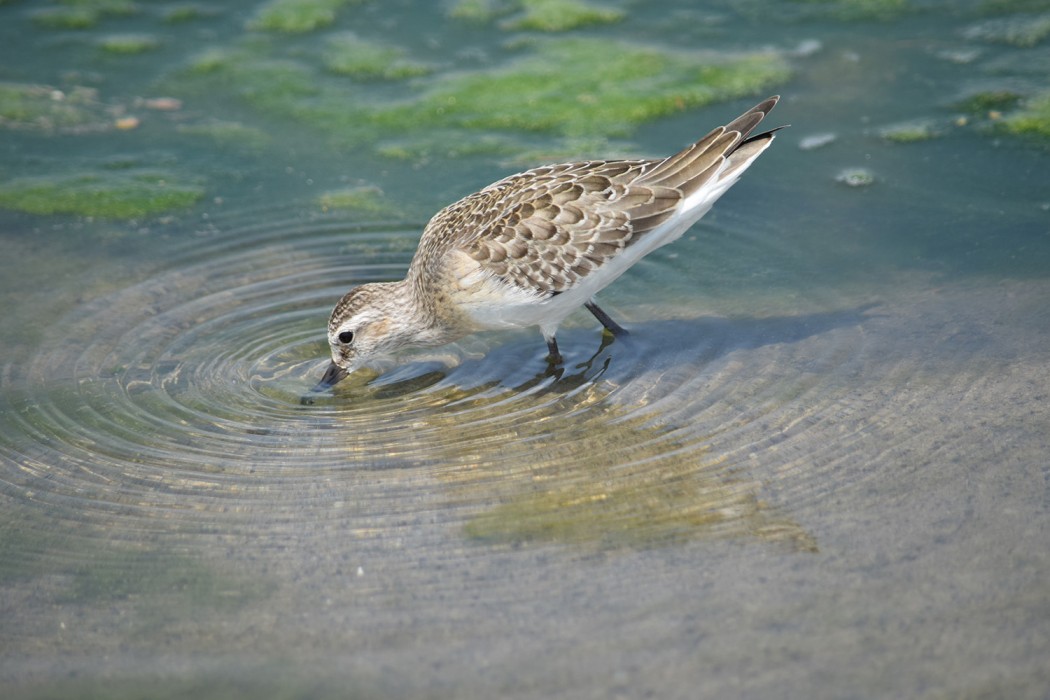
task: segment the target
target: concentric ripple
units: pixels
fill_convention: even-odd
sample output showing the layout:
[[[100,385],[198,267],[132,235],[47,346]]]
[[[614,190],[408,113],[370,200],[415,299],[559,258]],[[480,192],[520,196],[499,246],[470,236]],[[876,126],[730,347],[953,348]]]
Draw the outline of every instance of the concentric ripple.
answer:
[[[343,517],[330,508],[358,495],[356,514],[380,521],[439,499],[449,519],[480,540],[556,539],[566,541],[651,542],[707,534],[753,534],[811,547],[809,534],[762,499],[762,482],[777,470],[768,462],[778,443],[835,409],[842,385],[864,362],[864,307],[768,316],[696,317],[695,300],[670,293],[655,305],[610,292],[607,297],[626,319],[632,337],[611,343],[581,313],[561,333],[566,366],[547,368],[543,342],[535,332],[481,334],[455,346],[415,354],[383,376],[354,376],[310,403],[300,401],[326,366],[325,321],[333,302],[354,283],[401,277],[416,243],[418,229],[405,227],[353,229],[341,223],[299,224],[283,222],[217,237],[173,257],[165,272],[71,311],[25,367],[7,367],[3,402],[4,491],[60,511],[77,522],[110,522],[117,516],[130,529],[229,530],[294,519],[316,506],[321,517]],[[711,258],[784,259],[769,236],[717,236],[721,248]],[[661,275],[684,275],[669,258],[649,263]],[[802,305],[810,309],[832,304],[815,296]],[[704,275],[734,274],[712,266]]]

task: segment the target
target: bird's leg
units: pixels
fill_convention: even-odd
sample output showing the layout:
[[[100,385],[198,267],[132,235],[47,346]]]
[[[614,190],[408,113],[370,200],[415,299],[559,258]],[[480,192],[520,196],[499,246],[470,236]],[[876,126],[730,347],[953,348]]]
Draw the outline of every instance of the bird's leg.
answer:
[[[548,364],[553,365],[561,364],[563,360],[558,348],[556,339],[553,335],[545,338],[546,340],[549,352],[547,358],[546,357]]]
[[[595,317],[603,326],[608,331],[616,338],[621,338],[629,335],[628,331],[618,324],[606,313],[592,301],[585,302],[585,308],[592,313]]]

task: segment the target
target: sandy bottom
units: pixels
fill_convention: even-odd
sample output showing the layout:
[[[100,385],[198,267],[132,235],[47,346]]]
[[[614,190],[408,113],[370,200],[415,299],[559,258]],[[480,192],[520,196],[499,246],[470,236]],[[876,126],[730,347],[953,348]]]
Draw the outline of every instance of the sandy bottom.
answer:
[[[104,697],[181,697],[185,692],[222,697],[698,698],[703,697],[1046,697],[1050,676],[1050,339],[1050,284],[1044,281],[979,282],[960,285],[904,284],[858,325],[733,353],[723,361],[820,375],[820,365],[806,366],[840,332],[856,349],[819,394],[819,409],[777,413],[745,434],[711,438],[712,447],[743,462],[758,504],[797,531],[788,538],[742,524],[729,536],[689,537],[660,544],[491,540],[464,537],[463,523],[487,507],[424,470],[370,471],[351,484],[325,479],[272,497],[300,499],[299,516],[261,521],[252,531],[196,533],[181,540],[187,554],[203,543],[207,558],[234,571],[230,592],[210,583],[201,595],[235,602],[196,606],[193,576],[145,595],[133,592],[90,602],[58,593],[69,586],[62,573],[0,578],[0,675],[7,697],[82,697],[93,688]],[[380,516],[360,504],[389,498]]]

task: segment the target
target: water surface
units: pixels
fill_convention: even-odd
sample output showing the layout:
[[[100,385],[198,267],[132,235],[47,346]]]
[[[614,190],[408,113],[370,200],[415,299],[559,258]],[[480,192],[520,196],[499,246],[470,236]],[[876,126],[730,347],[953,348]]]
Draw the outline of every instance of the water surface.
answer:
[[[1050,53],[1045,2],[610,3],[582,26],[540,32],[525,5],[472,3],[484,16],[464,18],[466,3],[334,3],[330,22],[296,33],[263,26],[277,3],[0,4],[0,82],[16,95],[0,105],[0,295],[0,678],[12,697],[234,696],[399,697],[1044,697],[1050,680],[1048,332],[1050,328],[1050,141],[1016,126],[1045,99]],[[785,96],[770,120],[792,125],[705,220],[674,245],[656,252],[601,295],[602,306],[631,329],[630,339],[610,343],[587,313],[571,316],[558,336],[566,365],[550,371],[538,332],[488,333],[408,356],[385,373],[354,376],[306,406],[299,400],[325,369],[327,312],[352,284],[401,277],[429,214],[503,175],[553,159],[670,153],[772,92]],[[614,118],[612,83],[558,77],[544,60],[586,50],[558,71],[597,70],[585,54],[604,44],[663,70],[676,106],[635,120]],[[482,82],[494,116],[518,90],[533,100],[530,70],[588,91],[544,128],[472,115],[470,86]],[[737,78],[709,101],[675,85],[690,61],[743,59],[757,84]],[[377,61],[348,75],[331,52],[360,48]]]

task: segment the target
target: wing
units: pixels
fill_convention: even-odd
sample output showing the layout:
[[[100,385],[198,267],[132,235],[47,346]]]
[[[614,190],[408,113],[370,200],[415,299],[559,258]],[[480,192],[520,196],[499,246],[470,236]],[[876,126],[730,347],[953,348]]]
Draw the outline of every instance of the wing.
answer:
[[[672,217],[688,215],[682,208],[705,205],[698,218],[772,140],[772,132],[747,139],[748,135],[777,101],[772,97],[725,126],[718,127],[696,143],[667,159],[596,161],[547,166],[511,176],[441,211],[428,226],[423,238],[433,238],[434,248],[453,248],[469,255],[482,269],[510,285],[549,296],[572,289],[584,278]]]
[[[634,215],[640,207],[655,205],[660,208],[674,207],[681,195],[670,188],[649,187],[636,184],[640,176],[652,163],[648,161],[598,161],[541,168],[508,178],[485,192],[498,203],[491,210],[495,215],[478,229],[478,234],[459,247],[489,272],[510,284],[551,294],[571,289],[582,278],[624,250],[644,227],[644,222]]]

